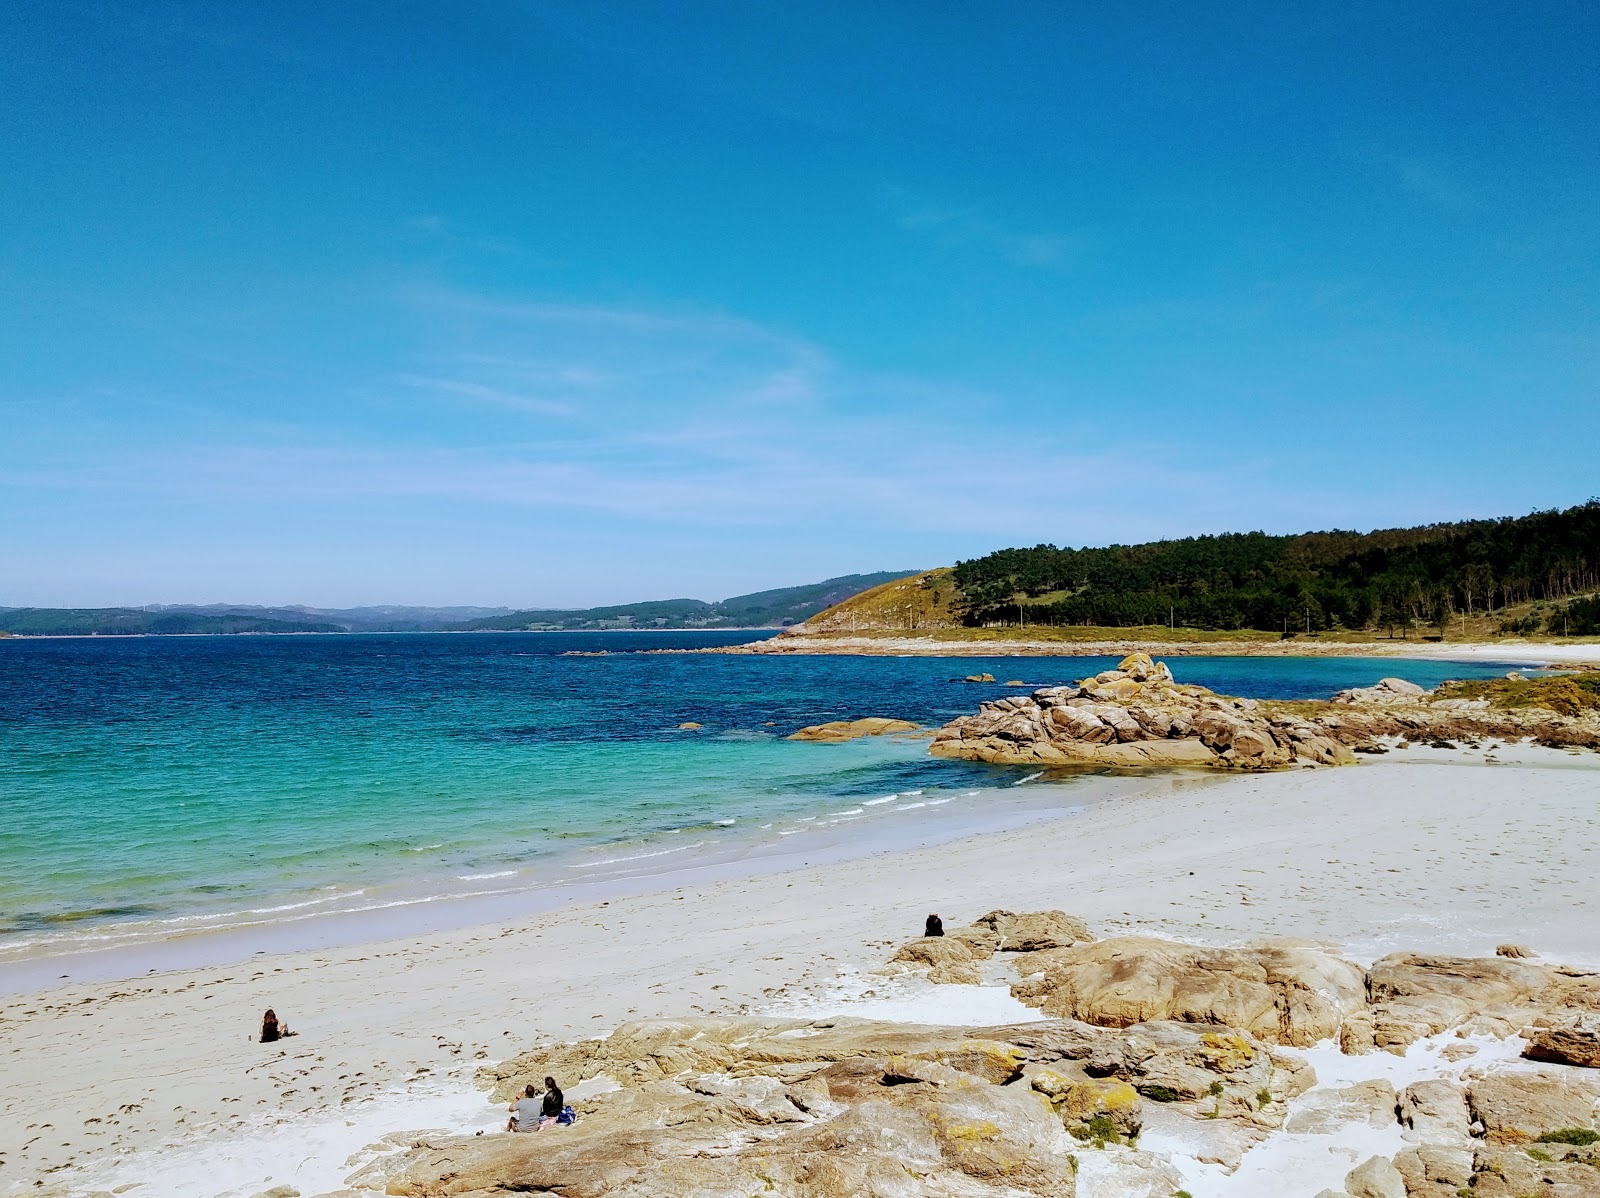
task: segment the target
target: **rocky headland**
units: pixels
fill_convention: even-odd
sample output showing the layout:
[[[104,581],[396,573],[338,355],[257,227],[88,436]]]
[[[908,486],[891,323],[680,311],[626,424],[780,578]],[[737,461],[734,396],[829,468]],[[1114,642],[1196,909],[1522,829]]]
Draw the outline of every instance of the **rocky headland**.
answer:
[[[938,729],[929,748],[934,755],[1004,764],[1080,766],[1197,766],[1251,770],[1352,764],[1358,752],[1383,752],[1389,743],[1418,740],[1434,745],[1485,739],[1533,740],[1545,745],[1600,748],[1600,708],[1573,701],[1567,710],[1535,703],[1508,707],[1489,694],[1461,693],[1461,684],[1446,684],[1432,692],[1399,678],[1387,678],[1372,687],[1343,691],[1326,702],[1278,702],[1227,697],[1197,685],[1177,683],[1167,664],[1135,652],[1114,668],[1069,686],[1050,687],[985,702],[974,715],[959,718]]]
[[[805,1198],[968,1196],[1075,1198],[1086,1176],[1094,1193],[1163,1198],[1185,1192],[1185,1164],[1237,1169],[1246,1153],[1282,1134],[1335,1136],[1344,1128],[1391,1129],[1399,1151],[1355,1162],[1331,1198],[1387,1198],[1464,1193],[1499,1198],[1534,1193],[1562,1198],[1600,1197],[1600,973],[1540,963],[1512,944],[1490,959],[1397,953],[1364,968],[1320,947],[1292,943],[1216,948],[1138,937],[1096,938],[1084,923],[1062,912],[992,912],[941,937],[919,938],[897,949],[885,973],[925,972],[933,982],[973,985],[981,970],[1009,964],[1012,993],[1046,1019],[980,1029],[848,1019],[701,1018],[638,1020],[604,1037],[542,1047],[483,1070],[479,1079],[502,1102],[551,1074],[566,1083],[579,1123],[537,1135],[419,1136],[350,1183],[412,1198],[481,1198],[510,1192],[562,1194],[565,1198],[726,1198],[763,1193]],[[1403,1053],[1420,1039],[1447,1034],[1443,1060],[1461,1063],[1455,1075],[1397,1084],[1381,1077],[1329,1088],[1299,1050],[1334,1043],[1346,1054]],[[1523,1047],[1475,1066],[1496,1042]]]

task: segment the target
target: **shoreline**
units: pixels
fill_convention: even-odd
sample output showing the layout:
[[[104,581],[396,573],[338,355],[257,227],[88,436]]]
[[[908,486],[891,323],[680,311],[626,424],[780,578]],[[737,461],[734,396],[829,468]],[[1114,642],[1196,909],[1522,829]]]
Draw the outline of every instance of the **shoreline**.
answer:
[[[1289,936],[1335,945],[1363,963],[1395,950],[1489,953],[1503,940],[1530,944],[1553,961],[1600,962],[1589,858],[1600,835],[1594,756],[1513,744],[1492,750],[1405,750],[1344,769],[1155,779],[1069,817],[846,861],[676,884],[666,878],[656,890],[574,903],[476,927],[0,998],[0,1056],[12,1084],[0,1098],[4,1185],[20,1191],[72,1194],[111,1169],[119,1184],[159,1179],[174,1198],[246,1197],[298,1177],[296,1159],[264,1160],[269,1174],[226,1189],[205,1163],[231,1147],[281,1134],[294,1144],[317,1140],[324,1129],[356,1124],[364,1144],[378,1131],[368,1114],[396,1121],[388,1132],[439,1125],[427,1120],[444,1083],[542,1041],[607,1031],[630,1018],[815,1008],[883,985],[872,973],[932,910],[962,921],[992,908],[1063,909],[1087,920],[1098,934],[1137,933],[1215,945]],[[272,1004],[300,1034],[270,1047],[254,1043],[252,1029]],[[460,1083],[448,1092],[487,1119],[499,1108],[468,1102]]]
[[[51,884],[90,855],[54,852],[48,838],[18,840],[5,872],[20,899],[0,925],[0,992],[244,959],[254,954],[326,949],[396,936],[430,933],[656,888],[649,876],[717,879],[955,839],[1043,817],[1018,811],[1078,805],[1104,789],[1142,783],[1102,783],[1108,764],[1049,773],[1049,782],[1070,778],[1070,792],[1053,785],[1014,789],[1033,764],[1013,768],[954,763],[930,757],[923,739],[974,701],[973,691],[945,673],[968,673],[931,660],[839,663],[820,673],[851,699],[835,704],[830,689],[798,709],[780,708],[782,728],[752,707],[721,708],[699,693],[677,713],[650,713],[645,759],[634,748],[563,751],[550,809],[517,803],[466,805],[485,831],[443,825],[422,811],[387,828],[358,860],[355,850],[374,837],[369,821],[338,826],[342,842],[312,826],[303,838],[292,819],[261,852],[275,871],[241,857],[237,882],[215,861],[180,862],[186,802],[173,803],[174,821],[139,825],[132,862],[182,866],[176,881],[141,892],[107,864],[91,890]],[[457,732],[476,754],[481,726],[497,757],[468,763],[507,795],[532,775],[500,745],[523,746],[525,709],[514,703],[484,715],[443,712],[440,742],[453,751]],[[916,738],[887,737],[833,748],[779,744],[776,738],[802,720],[883,710],[931,721]],[[1361,662],[1249,662],[1241,658],[1227,693],[1256,694],[1257,674],[1316,674],[1320,682],[1290,685],[1287,694],[1325,694],[1352,681],[1373,682],[1379,670]],[[617,669],[714,677],[713,662],[614,658]],[[725,667],[742,677],[783,679],[816,674],[802,662],[743,663],[733,658]],[[344,792],[377,784],[390,760],[370,753],[337,778]],[[905,714],[895,707],[905,689],[880,680],[935,677],[924,706]],[[422,786],[449,786],[421,753],[408,761],[402,800]],[[715,722],[705,734],[707,761],[672,724],[686,713]],[[210,741],[225,752],[240,744],[242,769],[266,759],[232,728]],[[285,793],[302,802],[306,819],[324,814],[296,775]],[[695,637],[626,636],[609,640],[624,647]],[[1435,680],[1450,668],[1421,661],[1406,673]],[[249,855],[255,833],[215,838]],[[1056,659],[1038,679],[1054,684],[1071,659]],[[1228,667],[1219,657],[1190,664],[1195,674]],[[171,773],[161,773],[139,793],[163,794]],[[368,652],[384,655],[395,638],[375,637]],[[858,673],[879,681],[858,690],[846,685]],[[622,803],[649,817],[614,818]],[[73,743],[56,732],[40,751]],[[584,806],[597,793],[614,806]],[[98,801],[91,786],[82,785],[85,803]],[[30,870],[30,858],[57,871]],[[129,841],[107,837],[113,851]]]
[[[853,829],[866,835],[849,840],[846,828],[818,827],[778,846],[736,845],[693,865],[549,882],[531,879],[496,890],[400,898],[351,909],[337,909],[231,926],[171,931],[107,947],[21,954],[0,959],[0,997],[33,993],[65,983],[86,984],[122,981],[146,975],[235,964],[265,953],[273,956],[357,947],[361,945],[465,930],[504,920],[539,916],[557,909],[652,894],[677,887],[710,884],[771,875],[812,866],[836,866],[1072,818],[1090,806],[1134,794],[1159,780],[1160,773],[1132,774],[1100,770],[1047,780],[1027,787],[1032,802],[1002,805],[996,801],[1039,777],[1020,778],[1006,786],[983,788],[965,796],[976,801],[945,814],[919,810],[920,823],[905,817],[893,823]],[[1203,782],[1214,775],[1195,773],[1194,780]],[[180,916],[175,923],[203,917]],[[109,924],[108,932],[127,925]]]
[[[1418,658],[1445,661],[1485,661],[1513,665],[1545,665],[1600,669],[1600,644],[1566,644],[1558,642],[1326,642],[1290,640],[1252,641],[1156,641],[1133,639],[1109,639],[1096,641],[951,639],[912,635],[875,637],[842,635],[805,634],[776,637],[744,645],[704,649],[658,650],[654,652],[723,653],[761,655],[821,655],[974,657],[1119,657],[1142,651],[1154,657],[1289,657]]]

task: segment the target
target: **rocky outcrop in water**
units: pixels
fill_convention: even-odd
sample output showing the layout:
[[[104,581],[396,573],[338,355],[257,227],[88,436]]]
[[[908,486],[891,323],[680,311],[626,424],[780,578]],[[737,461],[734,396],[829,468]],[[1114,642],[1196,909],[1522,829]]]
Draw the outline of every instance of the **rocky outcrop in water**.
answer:
[[[1253,770],[1352,764],[1358,751],[1384,752],[1384,742],[1416,741],[1448,747],[1492,737],[1511,740],[1532,739],[1551,746],[1600,748],[1600,719],[1592,714],[1564,715],[1544,708],[1498,709],[1485,700],[1454,697],[1396,678],[1339,693],[1327,702],[1270,702],[1221,696],[1203,687],[1176,683],[1166,664],[1136,652],[1112,669],[1071,686],[1050,687],[984,702],[976,714],[951,721],[936,732],[929,750],[935,755],[1003,764],[1136,767],[1191,766]]]
[[[867,737],[913,732],[921,727],[912,721],[878,717],[869,717],[850,721],[834,721],[802,728],[787,738],[792,741],[806,741],[828,743],[840,743]]]
[[[1141,653],[1126,657],[1117,667],[1071,686],[1046,688],[981,704],[978,714],[954,720],[937,731],[930,750],[938,756],[1016,764],[1151,766],[1214,766],[1253,769],[1273,768],[1295,764],[1347,764],[1355,760],[1349,749],[1312,721],[1268,709],[1253,700],[1225,697],[1199,686],[1178,684],[1166,666]]]

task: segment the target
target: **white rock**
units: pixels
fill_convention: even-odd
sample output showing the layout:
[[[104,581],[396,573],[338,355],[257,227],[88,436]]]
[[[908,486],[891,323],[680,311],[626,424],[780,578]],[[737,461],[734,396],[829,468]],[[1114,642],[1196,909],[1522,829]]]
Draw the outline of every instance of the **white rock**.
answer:
[[[1391,1161],[1383,1157],[1374,1156],[1350,1172],[1345,1179],[1345,1188],[1352,1198],[1407,1198],[1404,1179]]]

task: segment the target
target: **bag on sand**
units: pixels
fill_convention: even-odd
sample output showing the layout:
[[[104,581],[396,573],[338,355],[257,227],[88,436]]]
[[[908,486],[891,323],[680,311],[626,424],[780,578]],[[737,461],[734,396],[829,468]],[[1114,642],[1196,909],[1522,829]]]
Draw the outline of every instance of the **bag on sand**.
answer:
[[[557,1117],[556,1121],[558,1125],[573,1125],[576,1121],[576,1113],[570,1105],[566,1105]]]

